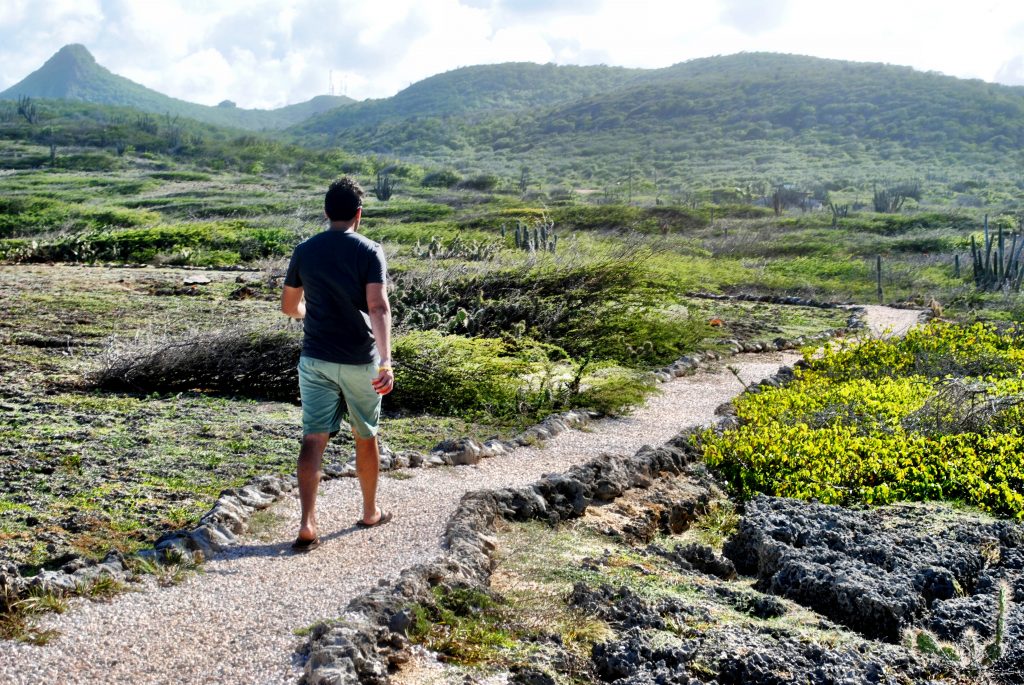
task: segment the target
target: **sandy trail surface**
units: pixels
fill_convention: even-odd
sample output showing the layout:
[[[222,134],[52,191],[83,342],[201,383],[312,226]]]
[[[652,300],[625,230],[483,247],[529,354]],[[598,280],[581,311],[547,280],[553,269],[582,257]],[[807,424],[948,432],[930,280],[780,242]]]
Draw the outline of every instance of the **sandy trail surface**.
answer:
[[[876,305],[865,305],[864,309],[868,328],[872,336],[881,337],[900,337],[904,335],[914,326],[920,322],[921,310],[913,309],[900,309]]]
[[[294,650],[305,641],[293,632],[325,618],[338,617],[350,599],[382,580],[394,578],[403,568],[433,559],[442,551],[440,542],[444,527],[464,493],[478,489],[525,485],[606,452],[631,454],[644,445],[660,445],[686,427],[712,422],[715,408],[740,392],[743,387],[731,370],[721,368],[670,381],[633,416],[599,421],[582,431],[567,430],[540,447],[522,448],[473,466],[404,470],[405,478],[381,477],[381,506],[396,513],[392,524],[364,531],[352,526],[359,514],[357,482],[352,478],[324,482],[318,507],[322,546],[306,556],[291,553],[289,547],[299,521],[296,496],[287,496],[270,510],[281,519],[270,542],[252,539],[204,564],[204,572],[174,587],[159,587],[152,582],[107,602],[74,601],[70,612],[45,618],[40,627],[57,629],[61,635],[42,648],[7,641],[0,645],[0,682],[22,684],[57,683],[296,683],[303,667]],[[745,383],[754,383],[799,358],[793,354],[735,355],[728,363]],[[867,315],[873,332],[902,329],[917,322],[917,312],[871,307]]]

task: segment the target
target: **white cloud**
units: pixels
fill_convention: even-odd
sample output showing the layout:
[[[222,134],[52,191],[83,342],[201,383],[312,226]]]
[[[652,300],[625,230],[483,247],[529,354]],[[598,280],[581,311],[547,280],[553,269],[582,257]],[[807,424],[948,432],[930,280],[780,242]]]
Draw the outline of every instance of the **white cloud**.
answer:
[[[721,18],[726,24],[734,27],[747,34],[754,35],[762,34],[777,28],[784,23],[787,17],[789,6],[785,0],[771,3],[767,3],[762,0],[723,0]]]
[[[1014,57],[1001,65],[996,75],[996,79],[1000,82],[1010,85],[1019,85],[1024,86],[1024,53]]]
[[[861,61],[887,62],[964,77],[1023,83],[1024,4],[1016,0],[978,0],[967,6],[960,0],[866,0],[822,3],[818,0],[704,0],[415,0],[158,0],[0,0],[0,90],[21,79],[67,42],[83,42],[106,68],[175,97],[211,104],[230,98],[245,107],[271,107],[297,102],[328,91],[331,71],[336,89],[357,98],[386,96],[432,74],[471,64],[522,61],[617,65],[652,68],[700,57],[746,51],[775,51]]]
[[[24,18],[28,4],[28,0],[9,0],[0,4],[0,28],[4,29],[19,24]]]

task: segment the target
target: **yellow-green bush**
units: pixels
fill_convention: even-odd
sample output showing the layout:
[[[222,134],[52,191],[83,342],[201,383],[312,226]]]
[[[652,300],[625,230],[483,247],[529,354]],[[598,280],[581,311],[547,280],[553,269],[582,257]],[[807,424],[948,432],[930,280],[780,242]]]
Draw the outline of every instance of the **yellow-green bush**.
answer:
[[[717,434],[709,430],[698,437],[708,464],[718,468],[741,497],[761,492],[782,496],[817,499],[827,503],[887,503],[899,500],[949,499],[965,502],[998,514],[1024,518],[1024,439],[1019,428],[1022,411],[1018,398],[1024,386],[1018,374],[1023,351],[1017,330],[978,325],[967,327],[938,324],[915,330],[902,340],[873,340],[829,351],[812,361],[791,386],[742,397],[736,402],[740,427]],[[955,420],[928,422],[929,413],[949,410],[936,400],[953,382],[977,395],[978,409],[992,408],[984,425],[957,432]]]

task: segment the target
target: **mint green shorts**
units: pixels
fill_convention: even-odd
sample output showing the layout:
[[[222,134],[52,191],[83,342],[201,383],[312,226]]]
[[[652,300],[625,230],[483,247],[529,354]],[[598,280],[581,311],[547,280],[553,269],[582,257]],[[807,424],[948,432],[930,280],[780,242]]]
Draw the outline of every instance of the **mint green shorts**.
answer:
[[[377,435],[381,408],[381,397],[372,386],[372,380],[378,375],[377,362],[364,365],[340,364],[302,356],[298,366],[299,385],[303,414],[303,434],[324,433],[334,434],[340,431],[342,416],[347,411],[349,422],[355,435],[360,438],[371,438]]]

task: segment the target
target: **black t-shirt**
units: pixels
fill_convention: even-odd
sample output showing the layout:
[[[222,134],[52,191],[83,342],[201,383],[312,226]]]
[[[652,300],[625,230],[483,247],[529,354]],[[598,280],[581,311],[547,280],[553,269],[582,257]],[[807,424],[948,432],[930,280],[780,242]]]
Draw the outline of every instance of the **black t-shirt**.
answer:
[[[383,250],[380,245],[357,233],[338,230],[328,230],[314,236],[297,246],[293,253],[285,279],[285,286],[304,288],[306,307],[302,355],[330,362],[346,364],[370,364],[377,358],[368,311],[366,288],[367,283],[386,283],[387,266]]]

